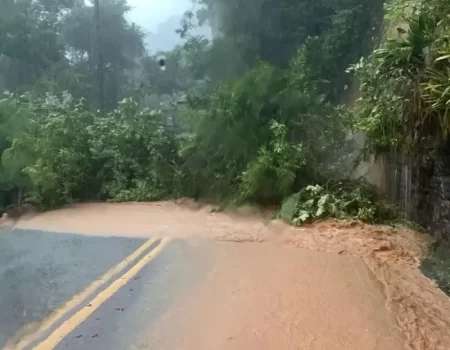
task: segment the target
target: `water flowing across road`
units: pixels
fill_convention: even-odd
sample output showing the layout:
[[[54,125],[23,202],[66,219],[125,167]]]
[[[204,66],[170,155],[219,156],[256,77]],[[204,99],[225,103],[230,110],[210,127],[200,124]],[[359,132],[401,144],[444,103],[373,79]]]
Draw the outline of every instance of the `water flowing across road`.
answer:
[[[187,248],[166,248],[174,250],[171,258],[157,268],[150,264],[137,294],[127,300],[127,306],[119,309],[103,326],[104,336],[91,338],[82,348],[106,346],[111,349],[275,349],[386,350],[415,349],[419,350],[450,349],[450,300],[434,284],[420,273],[418,266],[427,242],[423,236],[404,230],[355,223],[325,222],[308,227],[292,228],[259,213],[229,214],[215,212],[212,208],[187,201],[182,203],[167,202],[148,204],[85,204],[28,217],[17,223],[16,229],[36,229],[53,232],[110,237],[142,238],[157,237],[182,242]],[[82,323],[73,334],[60,344],[61,348],[77,348],[82,335],[96,327],[104,315],[99,307],[98,314],[94,313]],[[176,283],[186,282],[179,292],[174,292]],[[139,288],[127,286],[127,291]]]

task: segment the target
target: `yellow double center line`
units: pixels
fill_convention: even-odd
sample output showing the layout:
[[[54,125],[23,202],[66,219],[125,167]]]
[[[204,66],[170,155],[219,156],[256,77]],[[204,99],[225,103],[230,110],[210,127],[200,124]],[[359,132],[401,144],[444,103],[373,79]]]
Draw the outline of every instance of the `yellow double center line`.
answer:
[[[143,267],[158,255],[167,245],[171,240],[163,238],[159,244],[134,264],[131,268],[126,269],[140,256],[156,242],[156,239],[150,239],[129,256],[111,269],[82,292],[76,295],[62,307],[49,316],[32,334],[25,336],[24,331],[20,332],[5,346],[4,350],[20,350],[25,348],[38,341],[42,336],[65,318],[68,313],[81,305],[81,303],[86,301],[87,297],[108,284],[114,276],[127,269],[128,270],[124,274],[110,284],[87,303],[88,307],[83,307],[60,325],[45,339],[33,348],[36,350],[49,350],[55,348],[61,341],[94,312],[108,299],[124,286],[141,271]]]

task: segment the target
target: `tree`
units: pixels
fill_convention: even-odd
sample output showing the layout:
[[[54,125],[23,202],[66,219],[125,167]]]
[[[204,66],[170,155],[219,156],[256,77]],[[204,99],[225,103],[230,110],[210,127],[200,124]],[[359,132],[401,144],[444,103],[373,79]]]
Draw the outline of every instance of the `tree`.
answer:
[[[114,108],[119,100],[131,92],[133,86],[131,72],[137,65],[140,57],[144,55],[143,34],[139,28],[127,22],[125,16],[130,9],[124,0],[105,0],[100,3],[101,16],[99,24],[101,28],[101,39],[99,50],[96,50],[96,41],[95,28],[96,28],[94,7],[84,5],[74,8],[66,17],[63,24],[63,35],[70,53],[72,63],[75,68],[84,67],[89,71],[88,80],[94,81],[98,58],[97,53],[103,57],[104,87],[105,109]]]
[[[44,72],[56,63],[65,59],[64,43],[60,35],[60,19],[62,11],[74,3],[68,2],[56,6],[57,2],[45,1],[21,0],[17,1],[7,0],[0,3],[0,67],[3,78],[3,88],[14,90],[22,86],[29,86]]]
[[[100,48],[102,43],[101,30],[101,26],[100,7],[99,0],[94,0],[95,18],[95,24],[96,46],[97,60],[96,64],[97,72],[97,98],[100,112],[104,112],[104,78],[103,53]]]

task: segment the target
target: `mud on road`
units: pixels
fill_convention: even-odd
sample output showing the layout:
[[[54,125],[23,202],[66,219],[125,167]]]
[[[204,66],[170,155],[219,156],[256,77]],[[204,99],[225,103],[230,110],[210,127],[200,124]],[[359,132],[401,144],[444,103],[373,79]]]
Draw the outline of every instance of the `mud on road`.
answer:
[[[182,238],[194,243],[199,239],[207,239],[223,242],[227,245],[234,243],[246,243],[241,250],[225,250],[217,256],[219,262],[209,277],[188,298],[192,302],[179,301],[154,330],[154,339],[162,339],[164,333],[173,328],[176,321],[184,338],[174,346],[185,349],[202,349],[213,348],[228,349],[278,346],[287,349],[325,349],[334,344],[332,349],[383,349],[450,350],[450,299],[419,271],[418,267],[427,245],[426,237],[406,230],[358,224],[350,225],[338,222],[326,222],[307,227],[294,228],[260,214],[231,214],[214,212],[211,207],[198,205],[189,201],[145,204],[86,204],[22,218],[16,227],[87,234],[149,237],[160,236]],[[215,331],[211,332],[201,345],[196,341],[208,325],[213,325]],[[193,302],[196,298],[205,306],[201,309]],[[220,314],[213,317],[209,308],[215,308]],[[343,324],[347,329],[346,333],[339,332]],[[306,273],[316,278],[305,279]],[[307,319],[301,318],[306,314],[311,316]],[[329,292],[335,288],[336,294]]]

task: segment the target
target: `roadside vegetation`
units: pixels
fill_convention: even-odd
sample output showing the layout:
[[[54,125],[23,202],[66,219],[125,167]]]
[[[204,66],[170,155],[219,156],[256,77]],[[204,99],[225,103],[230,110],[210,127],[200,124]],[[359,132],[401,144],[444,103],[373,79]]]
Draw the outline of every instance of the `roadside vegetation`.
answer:
[[[246,1],[242,8],[237,0],[194,0],[192,9],[183,14],[178,32],[183,42],[168,52],[149,52],[145,48],[143,30],[125,19],[130,9],[125,0],[103,0],[99,7],[102,16],[97,19],[92,5],[76,0],[9,0],[0,4],[0,150],[1,154],[0,183],[3,205],[24,202],[48,209],[75,202],[93,200],[118,201],[149,201],[183,197],[203,198],[217,202],[238,204],[247,202],[280,206],[279,216],[296,224],[324,218],[350,218],[368,222],[381,222],[395,218],[398,214],[393,206],[382,200],[373,188],[362,180],[349,180],[359,157],[391,150],[412,154],[422,166],[433,161],[436,150],[447,141],[450,92],[449,3],[444,0],[393,0],[384,4],[382,0],[330,0]],[[213,39],[194,35],[193,30],[204,23],[212,27]],[[359,132],[365,133],[366,143],[362,153],[349,135]],[[346,107],[359,93],[360,97],[353,108]],[[101,28],[100,40],[95,36],[96,28]]]
[[[324,185],[310,185],[303,188],[303,189],[284,200],[279,215],[282,219],[295,224],[300,224],[322,219],[331,218],[357,220],[364,222],[375,223],[375,222],[384,223],[393,221],[399,217],[399,212],[395,205],[385,200],[382,200],[377,194],[374,187],[370,185],[362,179],[358,180],[349,180],[331,181]]]
[[[244,9],[236,7],[233,1],[213,0],[194,1],[194,10],[185,13],[178,29],[184,43],[165,53],[148,53],[144,50],[142,30],[124,20],[129,9],[125,1],[100,1],[102,37],[100,47],[96,47],[94,8],[82,1],[22,0],[2,3],[2,17],[0,57],[3,96],[0,103],[1,147],[1,185],[3,190],[22,195],[20,199],[48,210],[67,203],[90,200],[129,201],[151,201],[184,196],[236,203],[278,204],[295,192],[306,191],[309,185],[324,186],[332,177],[347,176],[350,145],[348,134],[352,126],[351,113],[340,105],[353,77],[344,70],[361,57],[370,53],[377,39],[382,17],[382,2],[352,0],[265,2],[258,0],[247,2]],[[329,210],[326,214],[340,216],[347,210],[362,219],[374,220],[375,211],[368,207],[364,213],[345,205],[340,207],[339,213]],[[191,31],[203,22],[208,22],[216,34],[212,40],[192,35]],[[158,61],[160,56],[165,57],[165,70],[161,70]],[[103,66],[99,67],[98,50],[103,54]],[[104,81],[99,85],[99,68]],[[100,94],[97,86],[104,86]],[[322,200],[327,207],[332,203]]]

